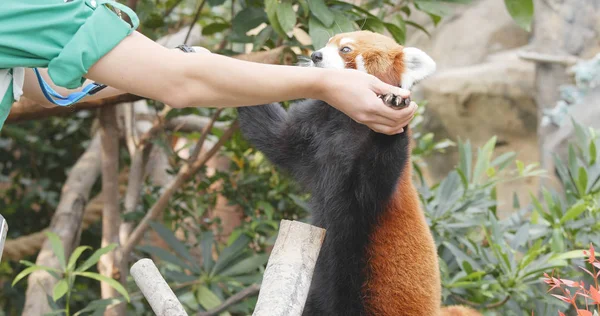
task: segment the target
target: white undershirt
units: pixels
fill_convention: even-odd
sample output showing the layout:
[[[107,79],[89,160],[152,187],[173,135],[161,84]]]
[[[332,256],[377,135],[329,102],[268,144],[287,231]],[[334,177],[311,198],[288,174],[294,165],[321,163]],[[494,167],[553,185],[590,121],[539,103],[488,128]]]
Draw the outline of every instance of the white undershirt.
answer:
[[[10,73],[10,69],[0,69],[0,101],[6,94],[12,79],[13,81],[13,97],[17,102],[23,94],[23,88],[25,76],[25,69],[20,67],[12,69],[12,74]]]

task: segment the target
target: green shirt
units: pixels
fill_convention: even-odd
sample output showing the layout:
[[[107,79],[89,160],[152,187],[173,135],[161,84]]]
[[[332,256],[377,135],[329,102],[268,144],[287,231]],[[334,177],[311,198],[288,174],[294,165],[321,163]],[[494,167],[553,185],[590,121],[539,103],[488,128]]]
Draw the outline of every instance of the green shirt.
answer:
[[[22,86],[22,82],[14,82],[10,69],[27,68],[48,68],[48,73],[54,84],[71,89],[80,88],[85,80],[83,77],[91,66],[137,28],[138,18],[129,8],[110,0],[0,0],[0,75],[9,71],[10,80],[0,85],[0,131],[13,103],[19,95],[15,96],[13,86]],[[130,16],[133,27],[121,19],[107,4],[119,9]]]

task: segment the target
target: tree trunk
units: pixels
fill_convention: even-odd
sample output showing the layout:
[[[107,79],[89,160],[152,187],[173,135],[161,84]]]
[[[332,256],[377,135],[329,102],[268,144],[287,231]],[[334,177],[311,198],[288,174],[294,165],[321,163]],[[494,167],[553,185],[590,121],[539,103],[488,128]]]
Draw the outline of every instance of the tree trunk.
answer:
[[[599,19],[600,13],[600,1],[594,0],[535,0],[532,48],[535,52],[539,53],[562,56],[568,55],[584,58],[590,58],[599,51],[600,25]],[[568,83],[569,79],[566,73],[566,65],[557,63],[550,63],[538,62],[536,66],[536,74],[535,83],[538,112],[538,124],[541,124],[543,110],[553,108],[559,99],[559,86]],[[538,131],[541,166],[553,174],[554,167],[551,150],[547,145],[548,127],[542,127],[538,125]],[[540,184],[551,184],[545,180],[541,179]]]
[[[86,151],[73,167],[62,189],[61,197],[55,214],[48,230],[57,234],[62,241],[67,259],[75,247],[79,244],[79,240],[84,209],[89,197],[90,192],[100,173],[100,135],[95,135]],[[46,294],[51,294],[57,280],[47,273],[42,271],[38,271],[31,274],[28,278],[28,284],[23,315],[42,315],[51,311],[46,300]],[[36,264],[57,268],[61,267],[51,247],[50,243],[46,240],[36,260]]]
[[[119,164],[119,137],[116,110],[116,106],[110,106],[100,109],[99,117],[101,129],[100,130],[102,149],[102,188],[104,204],[103,207],[101,248],[113,243],[119,244],[119,227],[120,223],[118,174]],[[116,249],[102,256],[98,263],[98,270],[102,275],[119,280],[119,267],[120,257],[119,253],[120,249]],[[120,294],[107,283],[101,282],[101,294],[103,299],[116,297]],[[113,308],[107,309],[105,315],[124,315],[125,308],[125,304],[120,304],[119,308]]]

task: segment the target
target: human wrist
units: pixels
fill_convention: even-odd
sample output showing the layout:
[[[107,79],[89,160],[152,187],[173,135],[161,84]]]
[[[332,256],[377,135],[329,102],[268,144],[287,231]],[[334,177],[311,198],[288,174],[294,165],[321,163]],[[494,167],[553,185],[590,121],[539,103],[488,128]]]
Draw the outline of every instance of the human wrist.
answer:
[[[307,83],[307,91],[309,98],[323,101],[328,102],[329,97],[334,85],[336,76],[334,69],[316,68],[308,68],[312,71],[306,81]]]

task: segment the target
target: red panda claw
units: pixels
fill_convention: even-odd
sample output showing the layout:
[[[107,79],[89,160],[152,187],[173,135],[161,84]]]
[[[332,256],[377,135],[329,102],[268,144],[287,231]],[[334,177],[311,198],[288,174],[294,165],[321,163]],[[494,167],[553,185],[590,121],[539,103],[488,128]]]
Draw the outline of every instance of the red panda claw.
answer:
[[[403,99],[402,97],[394,95],[395,94],[386,94],[380,96],[384,103],[389,106],[393,108],[400,109],[407,107],[411,103],[411,99],[409,98]]]

